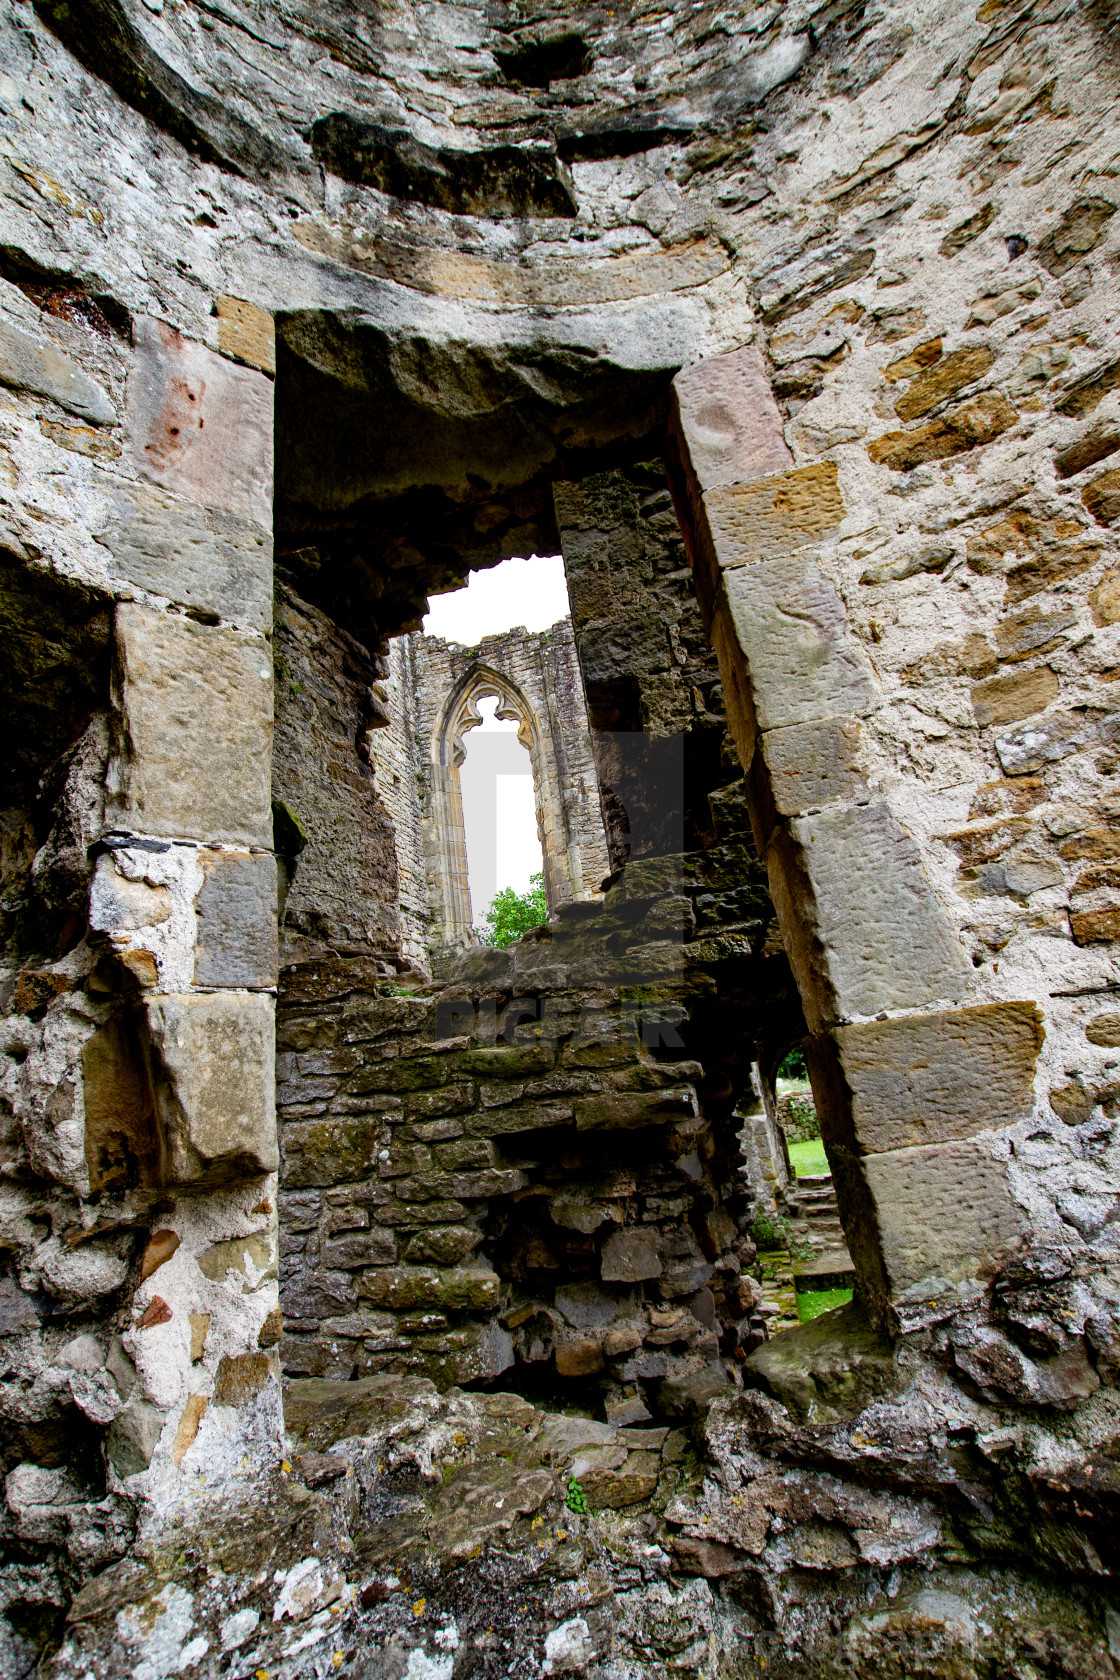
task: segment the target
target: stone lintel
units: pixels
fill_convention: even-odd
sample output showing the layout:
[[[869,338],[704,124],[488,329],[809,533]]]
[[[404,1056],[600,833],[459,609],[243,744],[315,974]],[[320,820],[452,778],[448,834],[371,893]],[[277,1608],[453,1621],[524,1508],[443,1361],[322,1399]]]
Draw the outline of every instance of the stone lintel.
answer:
[[[967,959],[926,876],[916,844],[883,803],[828,810],[791,820],[786,830],[777,829],[766,852],[772,897],[811,1031],[815,1032],[846,1018],[963,999],[972,981]]]
[[[1040,1013],[1034,1002],[1001,1002],[939,1013],[845,1026],[809,1041],[808,1056],[823,1123],[829,1139],[860,1155],[956,1141],[1027,1119],[1034,1109],[1034,1072],[1044,1033]]]

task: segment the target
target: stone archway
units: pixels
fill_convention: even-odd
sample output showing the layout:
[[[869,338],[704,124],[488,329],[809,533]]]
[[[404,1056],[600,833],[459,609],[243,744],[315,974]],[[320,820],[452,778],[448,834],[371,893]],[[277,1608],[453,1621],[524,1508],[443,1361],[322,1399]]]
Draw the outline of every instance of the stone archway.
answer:
[[[517,738],[530,754],[538,831],[542,850],[546,896],[550,913],[562,904],[587,896],[579,847],[571,841],[556,750],[551,734],[519,684],[487,663],[477,662],[458,680],[441,711],[432,734],[429,796],[424,822],[434,945],[456,949],[476,942],[468,881],[463,807],[459,773],[466,755],[464,736],[483,722],[479,702],[492,697],[498,700],[496,718],[517,723]]]

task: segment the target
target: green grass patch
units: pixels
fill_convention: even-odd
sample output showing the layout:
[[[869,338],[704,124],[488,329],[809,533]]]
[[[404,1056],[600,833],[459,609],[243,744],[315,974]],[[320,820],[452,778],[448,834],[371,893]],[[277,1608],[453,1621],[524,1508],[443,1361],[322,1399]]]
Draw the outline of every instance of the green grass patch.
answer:
[[[804,1141],[789,1144],[788,1149],[791,1163],[796,1176],[801,1177],[829,1173],[829,1168],[823,1145],[820,1139],[809,1139]]]
[[[852,1288],[844,1288],[801,1293],[797,1294],[797,1308],[801,1323],[807,1323],[834,1308],[848,1303],[853,1297]]]

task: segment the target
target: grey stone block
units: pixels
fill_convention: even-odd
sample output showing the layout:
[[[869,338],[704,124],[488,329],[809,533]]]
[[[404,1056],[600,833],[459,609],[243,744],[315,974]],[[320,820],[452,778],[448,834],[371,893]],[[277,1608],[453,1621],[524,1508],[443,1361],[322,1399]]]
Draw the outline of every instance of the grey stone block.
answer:
[[[194,975],[196,985],[223,987],[271,987],[277,984],[278,956],[276,866],[272,854],[206,850],[200,854],[205,879],[195,901],[198,930]]]
[[[112,574],[139,588],[188,607],[195,607],[246,628],[262,630],[272,626],[272,536],[268,529],[218,509],[202,509],[195,503],[139,482],[115,488],[107,518],[92,535],[112,552]]]
[[[48,343],[6,320],[0,318],[0,383],[50,398],[68,411],[94,424],[113,425],[118,418],[108,394],[73,361]]]
[[[272,383],[264,374],[232,362],[182,335],[161,321],[141,316],[134,324],[135,351],[127,388],[126,443],[128,460],[139,476],[201,505],[271,528],[273,451]]]
[[[118,1413],[111,1424],[106,1441],[106,1451],[110,1462],[119,1476],[126,1477],[140,1473],[148,1468],[159,1440],[165,1420],[165,1412],[150,1403],[132,1400]]]
[[[149,996],[145,1000],[156,1078],[156,1107],[163,1151],[166,1183],[225,1182],[275,1171],[279,1165],[274,1104],[275,1037],[273,1000],[269,996],[217,993]]]
[[[857,760],[861,727],[855,718],[829,719],[767,731],[761,738],[762,756],[769,774],[769,792],[777,814],[793,816],[837,800],[865,796],[869,790]]]
[[[739,658],[745,662],[745,677],[760,730],[769,730],[822,719],[866,714],[880,703],[868,658],[850,630],[842,598],[807,554],[785,556],[740,567],[725,575],[716,617],[726,619],[726,634],[718,643],[725,688],[730,684],[724,661]]]
[[[256,636],[223,628],[205,628],[186,618],[125,602],[115,612],[119,675],[117,732],[118,750],[110,769],[106,807],[109,824],[143,833],[269,846],[271,841],[272,669],[270,647]]]
[[[663,1269],[655,1238],[649,1233],[637,1230],[624,1230],[612,1234],[603,1246],[601,1261],[601,1275],[604,1281],[617,1282],[632,1282],[660,1277]]]
[[[831,810],[790,821],[789,836],[776,835],[767,856],[772,894],[812,1031],[852,1016],[963,999],[971,985],[971,968],[925,873],[917,846],[884,804]]]
[[[875,1208],[884,1264],[892,1295],[915,1299],[941,1285],[991,1276],[1019,1245],[1024,1235],[1023,1217],[1010,1196],[1005,1163],[994,1156],[979,1138],[867,1156],[862,1167]]]
[[[1009,1002],[837,1028],[828,1039],[810,1044],[815,1081],[822,1072],[821,1087],[831,1089],[831,1074],[841,1070],[847,1099],[839,1116],[833,1103],[827,1102],[829,1135],[836,1126],[844,1146],[871,1153],[967,1138],[983,1130],[1009,1126],[1029,1117],[1034,1108],[1034,1073],[1044,1034],[1040,1014],[1034,1002]]]

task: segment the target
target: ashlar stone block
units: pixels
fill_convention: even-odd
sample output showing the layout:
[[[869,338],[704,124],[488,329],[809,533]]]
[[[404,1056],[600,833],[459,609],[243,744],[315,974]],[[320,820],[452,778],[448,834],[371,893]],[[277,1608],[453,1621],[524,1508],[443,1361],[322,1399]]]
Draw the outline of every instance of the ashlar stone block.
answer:
[[[604,1244],[601,1259],[601,1275],[604,1281],[619,1282],[632,1282],[661,1277],[663,1268],[655,1236],[647,1231],[630,1229],[613,1233]]]
[[[134,325],[135,351],[126,394],[126,458],[139,476],[200,505],[217,509],[270,528],[272,513],[273,437],[273,383],[261,372],[234,363],[157,320],[141,316]]]
[[[275,1118],[275,1051],[274,1002],[269,995],[211,993],[148,996],[145,1000],[155,1079],[156,1110],[161,1134],[165,1183],[224,1182],[276,1171],[279,1165]]]
[[[271,313],[248,301],[231,295],[222,295],[215,300],[214,313],[218,321],[218,345],[221,352],[274,375],[276,366],[275,323]]]
[[[809,1055],[831,1138],[860,1153],[883,1152],[967,1138],[985,1130],[1008,1126],[1029,1118],[1034,1106],[1034,1074],[1043,1036],[1041,1016],[1034,1002],[1010,1002],[836,1028],[827,1039],[810,1042]]]
[[[209,850],[199,853],[205,880],[195,900],[198,934],[194,973],[195,984],[203,986],[261,988],[276,986],[278,973],[277,898],[275,858],[269,853]]]
[[[712,631],[736,744],[744,763],[752,757],[756,730],[778,729],[828,718],[850,718],[868,713],[879,704],[879,696],[869,660],[849,628],[842,598],[806,553],[740,567],[724,576]]]
[[[787,470],[793,459],[784,438],[782,416],[773,395],[764,359],[756,346],[747,346],[725,355],[712,357],[681,371],[673,382],[670,427],[673,450],[682,471],[684,493],[694,519],[699,515],[701,495],[715,486],[739,483]]]
[[[142,483],[115,484],[107,514],[93,536],[112,552],[112,574],[141,589],[188,607],[197,608],[245,628],[264,630],[272,625],[272,535],[268,528],[219,509],[200,508],[197,503]]]
[[[796,815],[841,799],[852,799],[868,795],[867,783],[858,763],[860,724],[856,718],[836,718],[767,731],[761,738],[762,757],[768,772],[769,793],[776,814],[786,816]]]
[[[123,828],[156,835],[189,837],[268,847],[271,842],[272,667],[268,646],[256,636],[223,628],[203,627],[188,619],[131,603],[120,603],[116,609],[118,748],[110,773],[106,820]]]
[[[830,810],[790,821],[788,835],[779,831],[768,849],[767,862],[772,896],[811,1030],[855,1016],[963,999],[971,983],[971,972],[962,948],[928,881],[916,844],[883,803]]]
[[[845,508],[839,490],[835,463],[824,461],[746,483],[721,484],[705,493],[703,504],[704,541],[718,570],[725,570],[788,553],[831,534],[844,518]]]
[[[1018,1246],[1024,1234],[1023,1217],[1010,1195],[1006,1164],[992,1153],[984,1140],[975,1138],[867,1156],[861,1165],[876,1213],[883,1262],[892,1296],[918,1298],[942,1285],[991,1276]]]

